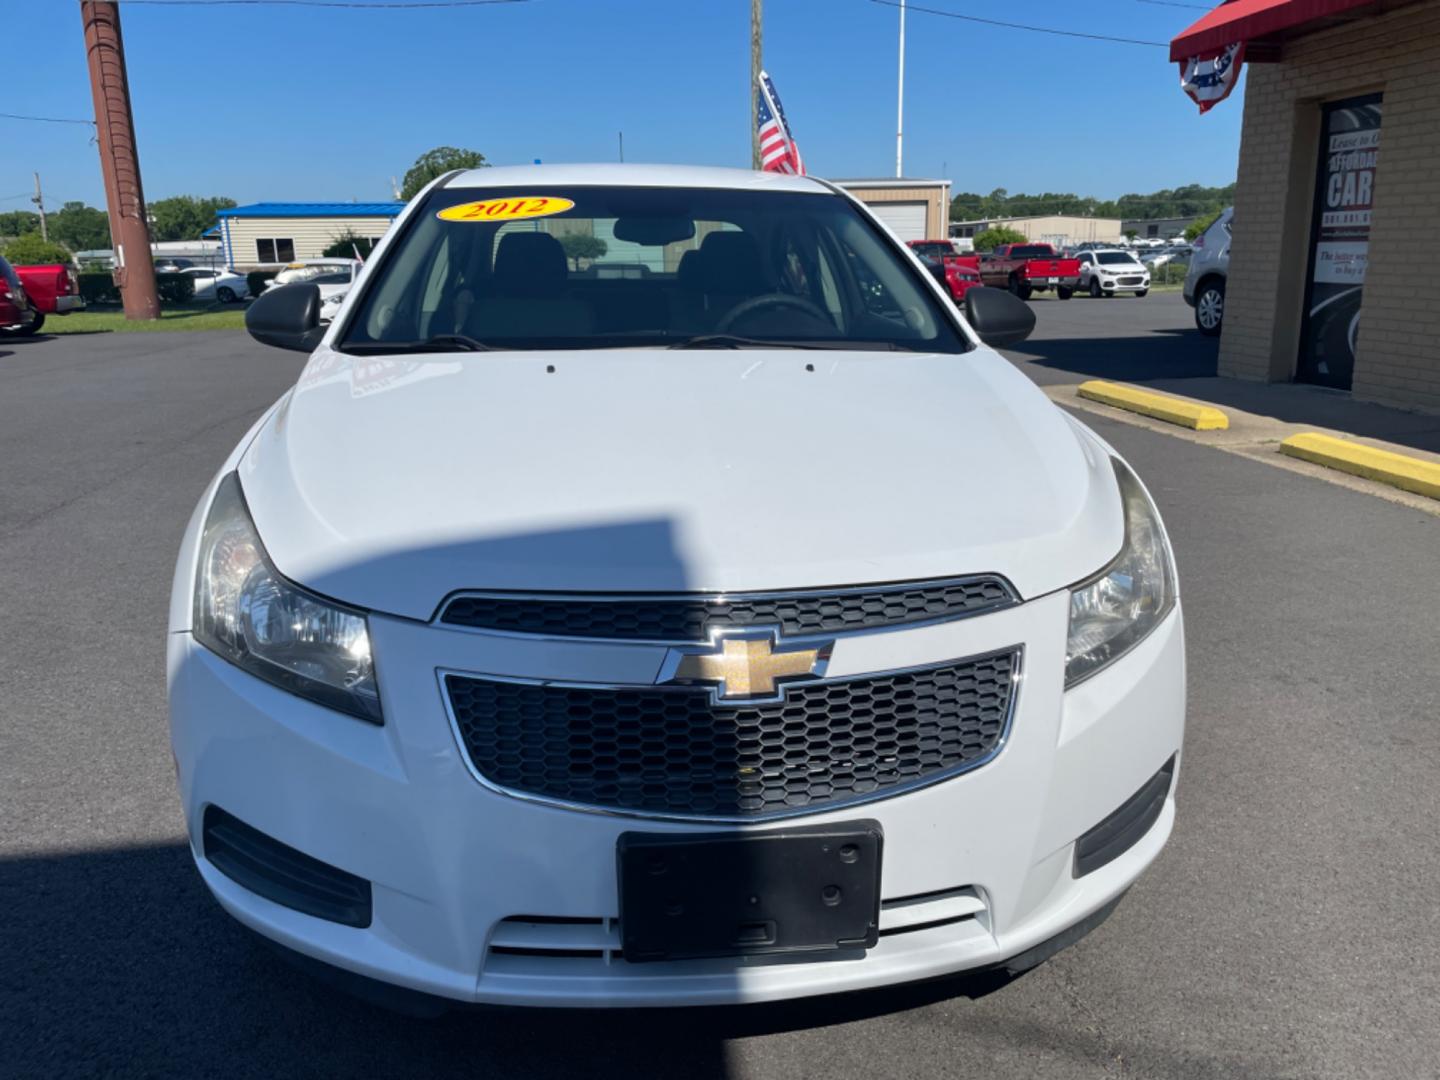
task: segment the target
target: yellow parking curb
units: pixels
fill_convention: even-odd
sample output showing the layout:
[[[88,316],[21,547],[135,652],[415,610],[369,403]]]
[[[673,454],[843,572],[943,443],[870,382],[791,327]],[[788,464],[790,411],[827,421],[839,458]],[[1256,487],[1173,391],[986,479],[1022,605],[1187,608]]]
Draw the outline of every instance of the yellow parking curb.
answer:
[[[1279,446],[1282,454],[1373,480],[1434,499],[1440,499],[1440,464],[1313,432],[1306,432],[1286,438]]]
[[[1166,395],[1100,380],[1091,380],[1081,384],[1077,389],[1078,396],[1196,430],[1228,430],[1229,421],[1225,412],[1211,406],[1196,404]]]

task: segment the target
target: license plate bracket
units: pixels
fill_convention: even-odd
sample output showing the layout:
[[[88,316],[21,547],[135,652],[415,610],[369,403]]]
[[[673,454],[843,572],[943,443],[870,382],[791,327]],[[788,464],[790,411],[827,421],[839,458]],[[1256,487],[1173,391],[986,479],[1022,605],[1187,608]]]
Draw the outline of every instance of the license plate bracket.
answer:
[[[632,962],[808,952],[819,953],[874,947],[878,936],[883,831],[877,821],[867,820],[746,835],[734,833],[689,834],[623,833],[616,844],[624,959]]]

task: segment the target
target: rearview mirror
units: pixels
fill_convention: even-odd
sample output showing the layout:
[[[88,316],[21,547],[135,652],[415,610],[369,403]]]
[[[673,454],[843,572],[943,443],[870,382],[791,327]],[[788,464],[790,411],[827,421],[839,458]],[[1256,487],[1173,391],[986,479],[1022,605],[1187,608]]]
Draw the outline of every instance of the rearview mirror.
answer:
[[[1032,332],[1036,321],[1034,312],[1030,305],[1006,290],[990,287],[977,287],[967,290],[964,298],[967,321],[984,343],[993,347],[1004,347],[1024,341]]]
[[[266,345],[309,353],[317,347],[324,335],[326,328],[319,325],[321,304],[320,290],[314,283],[295,283],[280,286],[267,290],[250,305],[245,316],[246,329],[254,339]]]
[[[616,239],[648,246],[657,246],[689,240],[695,236],[695,224],[690,218],[645,217],[641,218],[619,218],[613,224],[613,234]]]

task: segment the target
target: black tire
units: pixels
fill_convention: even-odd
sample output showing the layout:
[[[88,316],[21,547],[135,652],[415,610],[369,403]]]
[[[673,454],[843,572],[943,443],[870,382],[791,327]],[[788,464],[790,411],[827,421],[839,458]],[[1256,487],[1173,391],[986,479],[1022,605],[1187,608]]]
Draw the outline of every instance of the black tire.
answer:
[[[1204,281],[1196,291],[1194,310],[1197,329],[1204,336],[1215,337],[1220,335],[1223,327],[1223,316],[1225,285],[1223,280],[1213,278]]]
[[[1137,298],[1141,298],[1145,297],[1148,293],[1149,289],[1140,289],[1135,291],[1134,296]]]
[[[0,329],[0,337],[19,337],[30,336],[38,332],[44,325],[45,317],[44,313],[36,312],[32,323],[25,325],[18,324]]]
[[[1017,274],[1011,273],[1009,280],[1009,291],[1022,300],[1030,300],[1032,293],[1032,288],[1030,284],[1022,279]]]
[[[237,298],[235,292],[229,286],[222,286],[217,289],[216,295],[219,302],[226,304],[233,303]]]
[[[1088,289],[1090,297],[1098,300],[1103,294],[1098,278],[1092,277],[1090,280]]]
[[[1057,298],[1060,300],[1068,300],[1072,298],[1074,290],[1072,288],[1064,286],[1057,286]]]

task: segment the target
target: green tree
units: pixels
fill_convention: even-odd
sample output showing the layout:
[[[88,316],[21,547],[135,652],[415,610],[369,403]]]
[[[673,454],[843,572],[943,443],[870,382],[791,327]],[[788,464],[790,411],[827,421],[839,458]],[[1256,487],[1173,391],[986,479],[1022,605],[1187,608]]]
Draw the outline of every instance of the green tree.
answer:
[[[605,255],[608,249],[605,239],[586,234],[568,234],[558,237],[567,258],[572,260],[575,270],[579,270],[579,259],[594,260]]]
[[[1134,229],[1128,229],[1124,231],[1124,236],[1131,241],[1135,240],[1138,235],[1137,231]]]
[[[1004,244],[1013,244],[1025,242],[1027,238],[1019,231],[1004,226],[990,228],[974,236],[974,249],[978,252],[992,251],[996,246]]]
[[[148,203],[152,241],[169,241],[198,240],[204,231],[216,224],[216,211],[237,206],[235,200],[225,197],[202,197],[180,195]]]
[[[1191,223],[1184,231],[1184,236],[1187,242],[1192,242],[1210,227],[1218,218],[1223,210],[1222,208]]]
[[[481,168],[487,165],[483,154],[476,151],[444,146],[429,150],[420,156],[404,176],[401,189],[401,199],[410,200],[432,180],[445,173],[455,169]]]
[[[65,202],[60,211],[50,216],[48,226],[50,236],[74,251],[111,248],[108,216],[105,212],[91,207],[80,201]]]
[[[364,237],[348,230],[334,237],[331,244],[323,250],[322,256],[326,258],[355,258],[357,251],[362,260],[368,259],[379,241],[374,238]]]
[[[5,243],[0,251],[13,265],[29,265],[70,264],[72,259],[71,252],[63,245],[42,239],[38,231],[28,233]]]
[[[37,213],[23,210],[0,213],[0,237],[17,237],[33,231],[39,231],[39,217]]]

